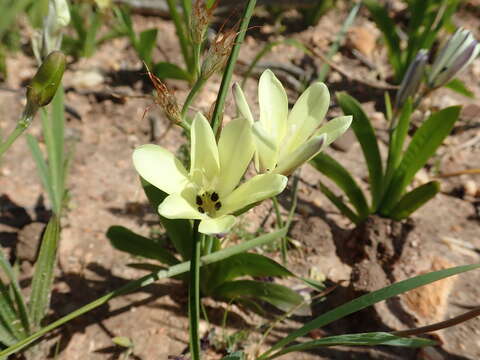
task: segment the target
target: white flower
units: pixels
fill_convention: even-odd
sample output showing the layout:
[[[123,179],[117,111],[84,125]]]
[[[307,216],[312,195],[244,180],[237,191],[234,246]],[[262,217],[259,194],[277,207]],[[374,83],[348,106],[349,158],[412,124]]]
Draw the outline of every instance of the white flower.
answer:
[[[199,231],[206,234],[226,233],[235,223],[235,215],[252,205],[282,192],[286,185],[288,178],[277,174],[267,174],[254,176],[240,185],[239,184],[253,156],[254,148],[249,121],[243,118],[234,119],[225,126],[217,145],[211,126],[202,114],[198,113],[191,124],[191,137],[190,172],[186,170],[179,160],[169,151],[157,145],[149,144],[141,146],[134,151],[133,156],[134,166],[142,178],[161,190],[169,194],[158,208],[160,215],[172,219],[182,218],[200,220]]]
[[[260,112],[259,121],[254,121],[251,112],[241,89],[238,85],[234,85],[234,93],[239,113],[251,123],[254,136],[254,141],[256,150],[255,163],[258,171],[265,172],[280,173],[286,175],[291,174],[294,170],[317,154],[347,130],[352,120],[352,116],[344,116],[336,118],[319,128],[328,109],[330,98],[329,91],[325,84],[317,82],[308,87],[299,98],[289,114],[287,95],[281,83],[270,70],[266,70],[260,77],[258,92]]]

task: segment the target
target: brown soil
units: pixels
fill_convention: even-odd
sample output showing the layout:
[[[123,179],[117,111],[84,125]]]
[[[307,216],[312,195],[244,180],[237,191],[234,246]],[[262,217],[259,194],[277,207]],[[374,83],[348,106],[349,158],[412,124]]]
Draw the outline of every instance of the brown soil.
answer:
[[[136,146],[153,141],[174,151],[184,142],[178,128],[169,128],[168,121],[157,107],[151,107],[146,116],[142,115],[151,102],[147,77],[139,71],[141,64],[125,39],[118,39],[101,46],[91,58],[71,64],[65,76],[66,103],[78,116],[67,115],[66,133],[67,141],[75,144],[75,155],[68,182],[71,198],[63,223],[50,320],[56,319],[145,273],[126,266],[135,259],[112,248],[104,234],[111,225],[121,225],[148,236],[156,215],[150,211],[131,162],[132,151]],[[375,260],[377,248],[360,262],[350,258],[348,245],[354,237],[353,228],[317,189],[316,182],[321,176],[308,165],[302,169],[299,204],[290,233],[298,247],[289,252],[289,269],[302,276],[324,276],[330,281],[341,285],[314,314],[345,302],[350,297],[348,288],[359,292],[377,289],[390,283],[425,272],[452,266],[478,262],[479,254],[444,241],[453,238],[479,249],[479,203],[478,178],[471,174],[441,179],[443,192],[413,215],[400,250],[394,249],[387,268]],[[180,281],[164,280],[127,296],[123,296],[71,322],[48,336],[42,351],[53,358],[59,341],[57,359],[102,359],[119,358],[119,349],[110,340],[116,336],[128,336],[134,343],[134,359],[177,359],[188,346],[186,291]],[[477,272],[470,272],[405,295],[374,308],[378,318],[351,318],[309,335],[313,337],[371,330],[400,329],[432,323],[460,314],[477,305],[480,294],[480,279]],[[37,205],[43,190],[24,138],[20,138],[5,157],[0,170],[1,207],[0,242],[8,248],[19,250],[22,263],[22,278],[28,283],[32,271],[30,263],[36,248],[26,240],[38,238],[48,213]],[[439,359],[480,359],[480,319],[474,319],[438,333],[441,345],[434,350],[409,350],[383,347],[357,349],[338,347],[286,356],[285,359],[408,359],[424,358]],[[439,151],[438,168],[444,174],[480,166],[480,156],[478,123],[480,111],[477,100],[468,99],[442,89],[426,100],[433,109],[457,103],[466,105],[455,132]],[[375,80],[375,72],[382,74],[388,68],[382,48],[375,42],[357,46],[360,52],[366,51],[377,70],[368,69],[346,47],[333,59],[351,74]],[[365,105],[381,131],[386,125],[375,107],[380,107],[383,91],[350,80],[333,71],[327,81],[331,91],[346,90],[363,101],[379,100]],[[340,7],[322,18],[317,26],[285,35],[310,42],[324,52],[341,25],[347,10]],[[262,332],[259,325],[271,323],[272,319],[262,318],[234,305],[230,311],[227,334],[243,329],[250,336],[241,344],[252,355],[255,351]],[[171,22],[157,18],[136,16],[135,21],[139,28],[159,27],[161,42],[156,58],[181,63],[180,53]],[[0,91],[1,131],[6,134],[13,126],[24,104],[23,91]],[[8,57],[10,75],[5,86],[17,90],[34,74],[33,59],[18,53]],[[306,69],[319,67],[319,59],[307,59],[298,49],[280,45],[264,60],[273,64],[294,62]],[[345,151],[327,150],[351,170],[364,186],[366,173],[358,144],[354,143]],[[264,38],[280,39],[273,26],[263,26],[256,36],[248,36],[240,56],[240,63],[248,63],[265,42]],[[245,217],[241,225],[251,232],[266,218],[264,230],[270,231],[275,221],[268,201]],[[211,323],[202,322],[202,332],[216,330],[216,340],[221,339],[222,329],[221,323],[226,304],[205,299]],[[208,114],[221,78],[215,77],[207,84],[193,109]],[[480,95],[480,58],[461,77],[479,99]],[[300,325],[307,318],[296,318],[280,325],[267,340],[268,345]],[[363,13],[357,21],[358,33],[350,39],[352,47],[366,34],[377,36]],[[373,221],[379,229],[381,242],[392,235],[392,225],[379,219]],[[460,14],[455,21],[472,29],[479,29],[479,19]],[[181,102],[187,91],[187,84],[178,82],[170,82]],[[248,80],[246,88],[247,95],[253,104],[256,96],[256,80]],[[85,74],[94,72],[100,79],[98,84],[82,84]],[[416,177],[419,183],[433,176],[432,167]],[[211,348],[206,351],[208,360],[220,358],[221,354]],[[40,137],[39,120],[28,131]],[[232,100],[229,96],[226,116],[233,114]],[[286,194],[281,200],[288,212],[289,199]],[[332,107],[329,117],[339,114],[338,108]],[[152,134],[150,121],[157,123],[157,130]],[[301,284],[287,280],[291,286],[302,288]],[[126,95],[121,102],[112,93]],[[279,260],[278,250],[268,254]],[[290,91],[293,100],[299,95]]]

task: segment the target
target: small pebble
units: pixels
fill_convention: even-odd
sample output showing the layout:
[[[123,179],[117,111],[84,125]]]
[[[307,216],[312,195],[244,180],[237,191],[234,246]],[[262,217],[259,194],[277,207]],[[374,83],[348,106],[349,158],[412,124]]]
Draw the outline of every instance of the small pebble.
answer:
[[[477,183],[473,180],[467,180],[463,185],[466,196],[467,195],[474,197],[477,195],[478,191],[478,187]]]

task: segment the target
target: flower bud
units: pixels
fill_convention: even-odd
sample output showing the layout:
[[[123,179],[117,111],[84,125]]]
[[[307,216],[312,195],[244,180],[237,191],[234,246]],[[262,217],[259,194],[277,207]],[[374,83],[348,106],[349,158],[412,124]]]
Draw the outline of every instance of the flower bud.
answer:
[[[480,51],[480,45],[474,38],[470,31],[460,28],[454,34],[440,51],[433,64],[428,80],[428,85],[432,88],[436,88],[442,86],[452,79],[455,75],[461,71],[473,61]]]
[[[237,33],[232,29],[225,32],[217,34],[216,38],[211,45],[202,64],[201,71],[201,76],[203,79],[207,79],[216,72],[221,70],[225,65],[227,61],[234,44],[236,37]]]
[[[36,110],[41,107],[48,105],[56,94],[57,89],[61,82],[66,65],[66,59],[64,54],[59,51],[54,51],[48,55],[39,68],[27,90],[27,107],[30,107]]]
[[[428,50],[422,48],[417,54],[415,58],[411,63],[408,68],[403,78],[399,89],[396,94],[395,103],[395,108],[400,109],[408,98],[416,93],[420,85],[428,59]]]

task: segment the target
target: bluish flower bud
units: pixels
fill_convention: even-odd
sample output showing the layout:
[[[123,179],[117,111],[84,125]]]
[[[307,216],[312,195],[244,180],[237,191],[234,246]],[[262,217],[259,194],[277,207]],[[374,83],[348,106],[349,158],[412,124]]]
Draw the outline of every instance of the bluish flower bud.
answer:
[[[400,109],[408,98],[413,95],[417,92],[424,74],[425,69],[428,59],[428,50],[422,48],[417,54],[415,58],[411,63],[408,68],[403,78],[399,89],[396,94],[395,103],[395,109]]]

